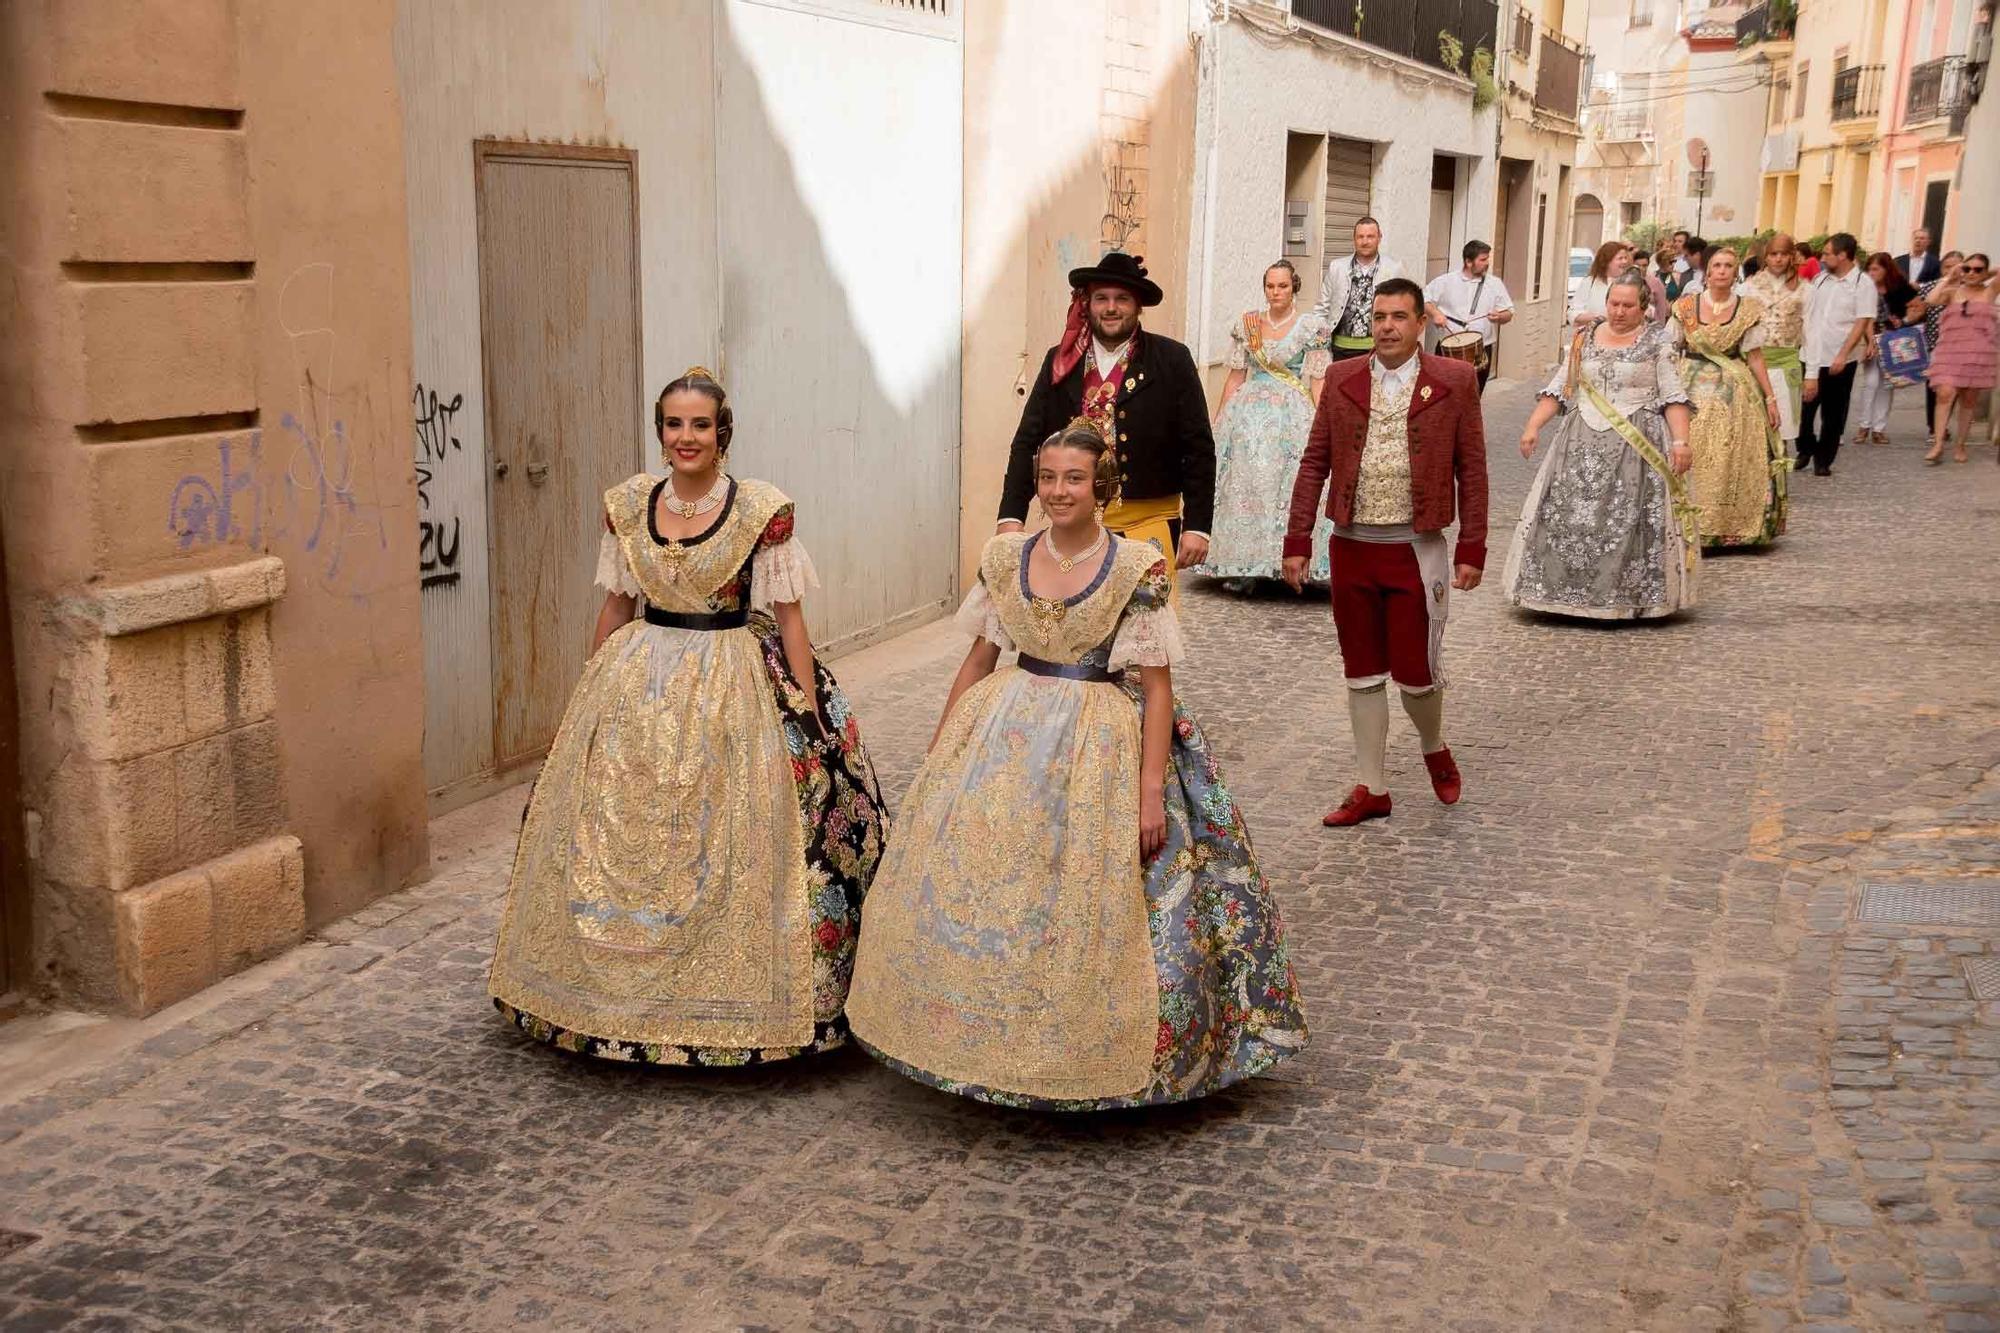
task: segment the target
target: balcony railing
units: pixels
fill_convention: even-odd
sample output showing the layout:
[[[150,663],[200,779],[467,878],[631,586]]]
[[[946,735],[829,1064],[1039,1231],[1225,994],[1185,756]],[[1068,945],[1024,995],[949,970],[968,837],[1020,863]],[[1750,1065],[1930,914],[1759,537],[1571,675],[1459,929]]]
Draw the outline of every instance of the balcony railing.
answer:
[[[1874,118],[1879,112],[1881,89],[1884,67],[1880,65],[1867,65],[1847,68],[1836,73],[1832,89],[1831,116],[1834,121]]]
[[[1534,13],[1523,5],[1515,9],[1511,29],[1510,52],[1519,60],[1526,61],[1532,58],[1536,24]]]
[[[1950,56],[1915,65],[1910,71],[1905,116],[1906,123],[1913,124],[1945,117],[1956,117],[1964,113],[1969,105],[1965,56]]]
[[[1649,110],[1644,107],[1628,107],[1592,113],[1600,141],[1607,142],[1643,142],[1653,140],[1654,132]]]
[[[1540,46],[1534,99],[1536,106],[1574,120],[1578,115],[1584,58],[1581,52],[1570,46],[1551,32],[1544,32]]]
[[[1442,50],[1441,33],[1456,37],[1463,50],[1456,73],[1465,74],[1473,51],[1483,46],[1492,51],[1498,41],[1500,0],[1353,0],[1291,0],[1291,12],[1296,19],[1344,36],[1353,37],[1384,50],[1438,69],[1450,69]]]
[[[1794,34],[1796,6],[1787,4],[1757,3],[1747,10],[1735,21],[1738,46],[1752,45],[1759,42],[1777,40],[1790,40]]]

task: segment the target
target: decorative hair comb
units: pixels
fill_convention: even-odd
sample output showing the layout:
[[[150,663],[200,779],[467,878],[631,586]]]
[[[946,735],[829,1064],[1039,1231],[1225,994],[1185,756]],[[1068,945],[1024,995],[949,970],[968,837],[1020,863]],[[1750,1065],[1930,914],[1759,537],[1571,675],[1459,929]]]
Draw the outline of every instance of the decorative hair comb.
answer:
[[[689,367],[680,378],[691,381],[699,379],[713,383],[717,382],[713,373],[704,366],[698,364]]]
[[[1103,433],[1099,426],[1090,417],[1079,415],[1072,418],[1066,425],[1065,430],[1083,429],[1101,437]]]

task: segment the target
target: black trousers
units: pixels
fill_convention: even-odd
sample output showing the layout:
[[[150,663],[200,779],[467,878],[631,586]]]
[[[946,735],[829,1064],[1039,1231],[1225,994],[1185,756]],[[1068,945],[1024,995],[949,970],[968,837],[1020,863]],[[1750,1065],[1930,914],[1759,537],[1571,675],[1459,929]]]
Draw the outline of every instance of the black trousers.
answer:
[[[1372,354],[1372,349],[1349,349],[1337,347],[1331,348],[1330,357],[1330,362],[1338,362],[1357,357],[1365,357]]]
[[[1797,446],[1799,459],[1811,462],[1817,468],[1830,468],[1839,449],[1846,426],[1852,393],[1859,365],[1851,364],[1838,373],[1824,367],[1819,373],[1817,394],[1814,400],[1803,404]]]
[[[1491,354],[1489,349],[1488,358],[1484,364],[1479,365],[1476,369],[1478,392],[1482,397],[1491,373]]]
[[[1926,383],[1925,390],[1925,415],[1927,436],[1935,431],[1936,390]]]

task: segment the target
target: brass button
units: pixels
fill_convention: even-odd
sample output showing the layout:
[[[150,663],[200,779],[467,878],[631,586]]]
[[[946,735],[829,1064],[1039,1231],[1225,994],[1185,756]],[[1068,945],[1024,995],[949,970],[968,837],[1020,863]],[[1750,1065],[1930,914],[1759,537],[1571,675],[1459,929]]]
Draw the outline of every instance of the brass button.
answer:
[[[1129,433],[1121,432],[1119,437],[1121,442],[1129,442]]]
[[[1124,419],[1127,415],[1125,410],[1121,409],[1117,414],[1120,420]]]

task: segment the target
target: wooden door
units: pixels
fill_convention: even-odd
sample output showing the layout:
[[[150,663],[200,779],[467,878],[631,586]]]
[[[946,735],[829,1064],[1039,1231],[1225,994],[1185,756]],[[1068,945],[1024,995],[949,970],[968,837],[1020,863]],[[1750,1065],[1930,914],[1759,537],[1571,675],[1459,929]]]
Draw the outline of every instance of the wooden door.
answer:
[[[475,145],[483,369],[486,409],[496,767],[504,769],[545,752],[588,651],[603,593],[592,586],[605,489],[642,467],[645,423],[640,378],[635,153],[625,150],[481,142]]]

